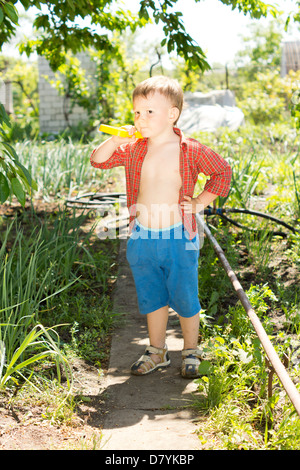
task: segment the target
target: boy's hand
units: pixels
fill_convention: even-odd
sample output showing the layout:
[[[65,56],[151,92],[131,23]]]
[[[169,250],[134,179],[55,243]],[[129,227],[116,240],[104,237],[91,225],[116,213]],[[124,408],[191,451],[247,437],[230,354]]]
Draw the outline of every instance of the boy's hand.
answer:
[[[136,128],[133,126],[122,126],[123,129],[126,129],[129,135],[129,137],[112,136],[111,138],[113,142],[119,146],[125,143],[135,142],[137,140],[135,136]]]
[[[186,195],[184,197],[184,201],[182,201],[180,205],[182,210],[186,213],[195,214],[200,212],[203,211],[204,207],[202,203],[199,203],[198,199],[196,198],[192,198]]]

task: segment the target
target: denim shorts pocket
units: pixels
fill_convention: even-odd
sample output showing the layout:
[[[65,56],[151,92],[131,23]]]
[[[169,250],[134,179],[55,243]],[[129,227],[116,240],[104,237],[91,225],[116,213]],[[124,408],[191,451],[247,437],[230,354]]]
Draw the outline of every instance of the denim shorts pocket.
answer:
[[[186,250],[191,251],[197,251],[199,256],[200,242],[199,236],[198,234],[191,240],[186,240]]]
[[[176,257],[177,259],[177,263],[180,268],[184,268],[188,269],[197,266],[199,255],[199,242],[196,238],[192,240],[188,240],[183,237],[183,239],[179,241]]]
[[[138,263],[139,259],[140,240],[135,238],[130,237],[127,243],[126,256],[127,260],[131,266],[135,265]]]

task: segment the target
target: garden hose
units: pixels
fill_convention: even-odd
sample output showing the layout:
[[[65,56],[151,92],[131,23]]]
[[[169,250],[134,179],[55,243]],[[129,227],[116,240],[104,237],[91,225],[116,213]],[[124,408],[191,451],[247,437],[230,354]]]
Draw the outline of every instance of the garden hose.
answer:
[[[117,192],[113,193],[95,193],[91,192],[71,198],[66,199],[66,203],[67,207],[71,207],[81,209],[87,208],[91,209],[106,206],[117,203],[120,199],[125,202],[126,200],[126,194]]]
[[[227,222],[235,226],[240,229],[255,233],[256,234],[265,234],[266,236],[266,233],[272,236],[279,236],[285,238],[288,236],[286,232],[269,230],[271,231],[266,232],[266,230],[258,229],[254,229],[254,228],[243,225],[228,217],[223,214],[219,214],[220,217]]]
[[[238,208],[213,208],[209,206],[208,207],[205,211],[204,210],[205,215],[214,215],[214,214],[222,216],[227,213],[237,213],[248,214],[256,216],[263,218],[268,219],[281,225],[296,233],[296,232],[300,233],[300,230],[281,220],[270,215],[261,212],[248,209]],[[232,223],[233,223],[232,219],[226,218]],[[246,228],[248,227],[241,226],[241,227]]]
[[[266,230],[259,230],[248,227],[237,222],[228,217],[226,214],[234,213],[247,214],[262,218],[264,218],[281,225],[295,233],[300,233],[300,230],[285,222],[273,216],[255,210],[240,208],[219,208],[208,206],[204,211],[204,215],[209,217],[215,215],[219,216],[224,220],[233,225],[239,228],[257,233],[261,232],[266,233]],[[104,208],[121,201],[126,202],[126,193],[121,193],[117,192],[113,193],[106,193],[88,193],[67,199],[65,204],[69,207],[79,208],[83,209],[87,208],[91,209]],[[276,231],[269,231],[274,236],[288,237],[287,236],[286,232]],[[117,218],[110,221],[110,224],[121,219]]]

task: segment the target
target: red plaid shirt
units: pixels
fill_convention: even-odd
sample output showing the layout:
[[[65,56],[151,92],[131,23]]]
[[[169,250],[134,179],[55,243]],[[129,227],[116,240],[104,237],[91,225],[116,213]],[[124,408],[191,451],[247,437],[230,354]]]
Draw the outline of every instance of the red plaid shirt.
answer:
[[[180,173],[182,180],[182,186],[180,190],[178,204],[182,202],[185,195],[193,197],[195,185],[198,179],[199,172],[210,177],[206,182],[204,189],[219,196],[226,197],[229,193],[231,178],[231,169],[228,163],[219,155],[211,149],[194,139],[186,138],[178,128],[174,128],[174,132],[180,136]],[[91,165],[97,168],[106,169],[121,166],[125,166],[126,178],[127,206],[129,211],[130,219],[130,227],[136,216],[136,206],[140,182],[142,165],[147,152],[147,138],[138,140],[134,143],[124,144],[117,148],[111,157],[102,163],[95,163],[92,158],[96,148],[90,157]],[[194,214],[188,214],[182,213],[184,227],[188,232],[191,240],[197,232],[196,218]]]

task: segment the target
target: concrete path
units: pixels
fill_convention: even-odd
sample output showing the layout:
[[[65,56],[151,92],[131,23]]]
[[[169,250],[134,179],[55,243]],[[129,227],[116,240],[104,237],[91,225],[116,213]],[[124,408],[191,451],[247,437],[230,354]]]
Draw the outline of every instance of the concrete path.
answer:
[[[134,282],[126,258],[126,241],[122,239],[119,258],[120,267],[115,296],[115,310],[124,313],[124,317],[114,334],[112,342],[109,368],[105,383],[105,390],[106,400],[109,404],[109,411],[105,420],[103,431],[104,450],[197,450],[201,447],[200,442],[195,432],[197,430],[196,415],[191,406],[192,402],[191,395],[197,388],[195,383],[182,378],[180,374],[182,340],[178,316],[170,310],[167,339],[171,362],[169,367],[144,377],[130,375],[130,365],[143,354],[145,347],[148,343],[146,320],[138,311]]]

